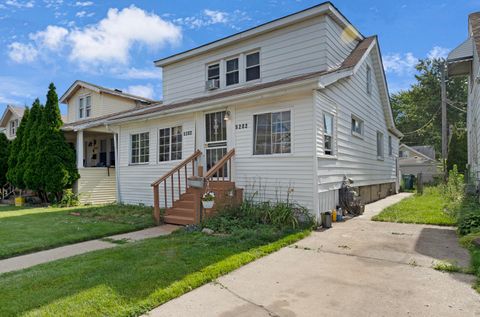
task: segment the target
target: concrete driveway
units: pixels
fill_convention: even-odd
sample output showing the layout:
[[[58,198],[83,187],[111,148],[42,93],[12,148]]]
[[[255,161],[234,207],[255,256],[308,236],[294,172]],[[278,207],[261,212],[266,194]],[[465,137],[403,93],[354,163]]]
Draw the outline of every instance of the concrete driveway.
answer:
[[[247,265],[217,280],[169,302],[152,311],[149,316],[444,316],[480,316],[480,296],[471,287],[474,277],[463,274],[438,272],[430,267],[438,260],[456,260],[459,265],[468,266],[469,253],[458,245],[454,229],[444,227],[373,222],[368,219],[385,207],[404,198],[406,194],[400,194],[369,205],[364,215],[344,223],[335,223],[333,228],[322,232],[316,232],[296,244]]]

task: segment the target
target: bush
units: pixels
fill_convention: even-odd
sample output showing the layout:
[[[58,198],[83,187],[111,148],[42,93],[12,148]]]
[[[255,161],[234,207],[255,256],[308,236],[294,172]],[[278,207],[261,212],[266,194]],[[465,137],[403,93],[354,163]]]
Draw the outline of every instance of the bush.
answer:
[[[219,212],[215,216],[205,219],[202,224],[202,227],[207,227],[217,232],[224,233],[230,233],[236,231],[240,231],[244,229],[257,229],[261,227],[272,227],[278,229],[289,229],[308,228],[313,226],[315,219],[311,216],[306,208],[296,204],[285,202],[271,203],[269,202],[257,203],[250,201],[246,201],[236,208],[228,208]]]
[[[462,201],[464,197],[465,184],[464,183],[464,175],[459,173],[456,165],[454,165],[452,170],[450,170],[447,183],[443,187],[443,191],[447,199],[451,202],[455,202]]]
[[[462,235],[466,235],[477,231],[480,231],[480,212],[477,210],[470,210],[465,212],[459,217],[458,226],[458,233]]]
[[[74,193],[72,189],[67,189],[63,191],[62,199],[59,201],[58,205],[61,207],[69,207],[78,206],[80,203],[78,195]]]

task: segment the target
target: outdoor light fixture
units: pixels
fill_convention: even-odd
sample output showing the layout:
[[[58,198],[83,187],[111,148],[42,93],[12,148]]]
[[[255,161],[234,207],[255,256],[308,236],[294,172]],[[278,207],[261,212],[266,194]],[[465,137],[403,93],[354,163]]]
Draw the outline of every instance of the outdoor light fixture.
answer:
[[[230,111],[226,110],[228,111],[225,112],[224,121],[226,121],[230,120]]]

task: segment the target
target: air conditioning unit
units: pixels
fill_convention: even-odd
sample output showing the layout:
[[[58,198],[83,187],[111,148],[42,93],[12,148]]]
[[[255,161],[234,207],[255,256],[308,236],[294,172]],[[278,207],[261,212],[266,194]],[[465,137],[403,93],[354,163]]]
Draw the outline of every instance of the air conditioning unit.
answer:
[[[220,83],[219,79],[211,79],[206,81],[206,89],[209,90],[214,90],[219,88],[220,87]]]

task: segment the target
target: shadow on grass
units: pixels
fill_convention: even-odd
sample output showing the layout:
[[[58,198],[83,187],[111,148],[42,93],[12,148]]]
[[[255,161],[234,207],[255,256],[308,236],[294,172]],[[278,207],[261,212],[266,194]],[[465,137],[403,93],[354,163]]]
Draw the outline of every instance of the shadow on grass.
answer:
[[[287,233],[257,232],[252,231],[245,234],[226,236],[208,236],[198,233],[176,233],[169,236],[151,239],[121,246],[114,249],[103,250],[38,266],[22,271],[0,275],[0,316],[20,315],[29,312],[40,315],[110,316],[129,315],[137,315],[208,281],[254,259],[264,252],[275,251],[267,249],[250,252],[246,254],[241,253],[277,240]]]
[[[60,246],[67,244],[100,238],[110,235],[143,229],[154,225],[149,208],[118,205],[120,206],[109,205],[105,206],[58,209],[41,208],[36,212],[32,209],[26,210],[26,214],[3,217],[0,217],[0,259]]]

